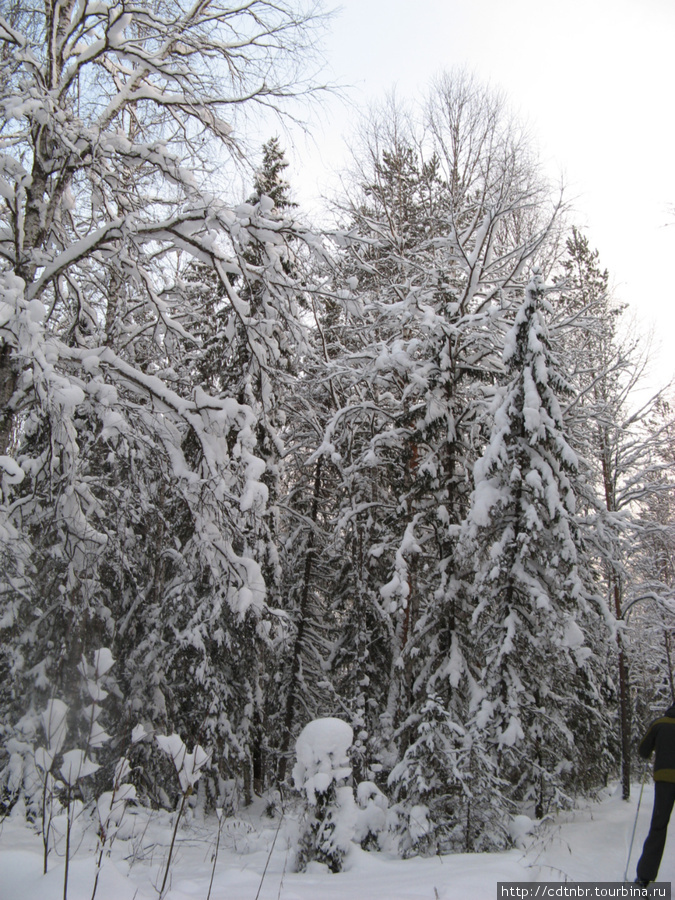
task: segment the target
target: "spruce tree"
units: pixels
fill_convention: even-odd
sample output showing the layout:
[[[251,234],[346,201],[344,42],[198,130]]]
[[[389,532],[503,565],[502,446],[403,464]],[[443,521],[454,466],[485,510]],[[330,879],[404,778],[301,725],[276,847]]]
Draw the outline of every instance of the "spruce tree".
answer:
[[[471,726],[476,752],[485,757],[485,771],[496,768],[507,784],[490,798],[498,821],[514,808],[514,801],[528,801],[537,817],[567,800],[568,775],[579,763],[574,726],[580,705],[593,699],[594,675],[585,633],[586,619],[594,620],[594,609],[586,602],[578,568],[578,542],[572,479],[579,463],[566,438],[559,398],[569,390],[552,352],[545,318],[551,312],[541,275],[536,273],[528,285],[505,344],[504,357],[511,378],[495,395],[493,430],[487,449],[475,467],[471,507],[462,537],[463,554],[475,572],[473,587],[474,607],[470,631],[471,657],[469,665],[477,686],[471,702]]]
[[[249,199],[249,203],[258,203],[263,196],[269,197],[278,211],[289,210],[297,207],[291,196],[291,187],[284,174],[289,165],[278,137],[273,137],[263,145],[263,155],[261,164],[256,173],[254,180],[254,191]]]

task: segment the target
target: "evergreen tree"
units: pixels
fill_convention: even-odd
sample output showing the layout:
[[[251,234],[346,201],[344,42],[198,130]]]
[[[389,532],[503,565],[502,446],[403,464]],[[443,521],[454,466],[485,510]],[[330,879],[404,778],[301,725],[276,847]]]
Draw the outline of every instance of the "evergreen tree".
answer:
[[[547,241],[553,222],[528,214],[544,193],[533,168],[522,165],[514,142],[490,140],[466,123],[450,159],[451,120],[436,120],[434,140],[426,161],[406,128],[390,121],[372,141],[361,194],[351,203],[351,255],[343,265],[358,275],[357,304],[342,361],[336,367],[346,400],[327,432],[327,442],[340,455],[344,477],[343,514],[338,518],[343,564],[334,596],[340,597],[343,631],[332,659],[341,697],[364,712],[367,750],[385,772],[392,772],[390,787],[407,811],[422,804],[431,811],[430,827],[442,844],[460,846],[470,831],[479,842],[479,819],[463,789],[469,772],[433,783],[424,798],[412,788],[419,780],[414,772],[440,769],[436,751],[448,743],[445,721],[464,727],[469,717],[467,693],[461,683],[471,610],[467,592],[468,573],[456,556],[457,534],[467,511],[471,470],[489,424],[485,397],[491,383],[500,375],[505,313],[520,291],[522,265]],[[448,767],[454,773],[474,763],[473,755],[453,748],[461,762]],[[444,101],[462,105],[461,89],[450,85]],[[461,190],[457,175],[465,167],[473,188]],[[353,676],[355,658],[368,667],[360,683]],[[455,798],[451,817],[448,821],[448,792]],[[445,716],[429,715],[442,702]],[[364,650],[356,658],[353,637]],[[490,115],[491,128],[502,127]]]
[[[240,759],[246,801],[251,802],[254,792],[260,793],[276,778],[279,706],[286,700],[282,689],[285,651],[291,639],[294,579],[288,584],[283,565],[283,509],[286,490],[293,489],[285,468],[287,426],[298,388],[298,363],[305,354],[305,332],[300,313],[307,304],[302,263],[296,251],[303,242],[302,230],[288,215],[296,205],[289,198],[290,187],[282,176],[287,163],[276,137],[264,145],[262,164],[255,177],[255,191],[240,208],[252,225],[238,249],[240,267],[228,276],[232,291],[208,276],[206,283],[198,281],[202,266],[191,266],[191,289],[211,305],[211,316],[203,326],[203,346],[189,355],[189,362],[206,391],[236,398],[255,413],[256,458],[260,466],[259,481],[264,487],[264,507],[244,511],[246,520],[244,552],[260,562],[269,607],[273,610],[263,633],[257,636],[254,621],[248,624],[249,637],[236,684],[245,691],[247,737],[240,739]]]
[[[496,394],[493,431],[487,449],[474,468],[475,487],[462,540],[463,552],[476,574],[472,589],[475,603],[470,632],[471,658],[469,664],[476,686],[471,702],[471,727],[477,753],[484,757],[487,772],[494,766],[509,785],[490,797],[499,821],[516,801],[530,801],[538,818],[550,808],[567,801],[568,774],[580,764],[573,726],[582,704],[600,700],[585,634],[587,621],[594,621],[594,608],[586,602],[578,568],[578,545],[572,477],[579,463],[566,438],[559,397],[569,389],[552,354],[545,318],[551,308],[545,298],[542,276],[534,274],[506,341],[504,356],[511,378]],[[598,747],[605,736],[598,731]]]
[[[291,187],[283,174],[289,165],[279,141],[278,137],[273,137],[263,145],[263,156],[261,165],[256,174],[254,181],[254,191],[249,200],[250,203],[258,203],[263,196],[269,197],[278,211],[289,210],[298,207],[291,197]]]

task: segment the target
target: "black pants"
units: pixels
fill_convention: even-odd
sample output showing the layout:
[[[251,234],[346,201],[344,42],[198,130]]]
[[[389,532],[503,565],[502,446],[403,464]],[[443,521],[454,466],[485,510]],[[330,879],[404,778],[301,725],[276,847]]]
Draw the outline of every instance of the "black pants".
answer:
[[[637,866],[637,875],[640,880],[649,881],[656,880],[664,849],[669,821],[675,800],[675,783],[656,781],[654,785],[654,808],[649,833],[645,841],[642,855]]]

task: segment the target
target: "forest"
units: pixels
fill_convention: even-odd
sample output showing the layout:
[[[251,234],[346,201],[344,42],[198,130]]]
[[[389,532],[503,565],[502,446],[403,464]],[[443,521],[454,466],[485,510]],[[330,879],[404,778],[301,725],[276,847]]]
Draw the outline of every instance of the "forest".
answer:
[[[123,805],[169,810],[233,813],[263,799],[270,814],[293,802],[306,808],[296,866],[318,861],[339,872],[349,843],[394,848],[399,857],[501,850],[514,845],[514,816],[543,820],[618,781],[629,798],[636,741],[651,717],[675,700],[672,668],[675,432],[670,388],[645,392],[642,379],[649,357],[595,250],[571,218],[565,193],[546,176],[533,143],[502,95],[462,69],[440,73],[422,102],[407,105],[390,97],[363,119],[340,193],[317,217],[295,203],[281,127],[297,99],[326,90],[307,67],[326,21],[319,7],[296,0],[154,0],[0,0],[0,817],[25,815],[43,837],[45,872],[63,814],[68,841],[77,809],[98,809],[101,851]],[[258,116],[275,116],[263,147],[252,148],[247,131]]]

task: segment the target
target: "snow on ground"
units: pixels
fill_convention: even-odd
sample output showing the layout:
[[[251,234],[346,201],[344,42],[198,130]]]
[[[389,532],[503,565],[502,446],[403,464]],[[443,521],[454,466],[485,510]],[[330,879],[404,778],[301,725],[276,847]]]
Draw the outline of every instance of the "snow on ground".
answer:
[[[219,853],[211,895],[212,900],[345,900],[453,900],[469,896],[474,900],[496,900],[498,881],[618,881],[622,880],[639,796],[639,786],[634,786],[632,801],[624,804],[617,785],[599,802],[565,814],[527,839],[524,849],[492,854],[464,854],[426,859],[399,860],[383,853],[366,853],[355,845],[346,861],[346,871],[334,876],[318,866],[303,874],[292,873],[292,823],[263,817],[261,805],[223,821]],[[96,896],[97,900],[156,900],[170,837],[170,816],[141,810],[126,817],[124,840],[118,840],[109,859],[105,860]],[[3,822],[0,832],[0,897],[4,900],[57,900],[63,897],[63,859],[52,855],[48,875],[42,876],[42,840],[17,816]],[[207,900],[217,829],[216,819],[194,820],[180,829],[168,900]],[[80,836],[80,845],[70,867],[68,900],[91,900],[94,875],[93,855],[87,851],[87,839]],[[629,870],[630,881],[634,878],[635,865],[648,829],[653,796],[652,785],[645,786]],[[659,881],[675,881],[675,821],[667,843]]]

